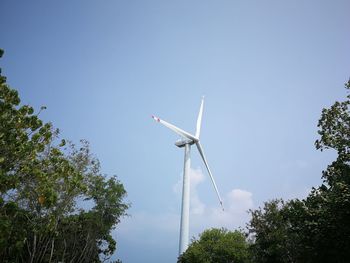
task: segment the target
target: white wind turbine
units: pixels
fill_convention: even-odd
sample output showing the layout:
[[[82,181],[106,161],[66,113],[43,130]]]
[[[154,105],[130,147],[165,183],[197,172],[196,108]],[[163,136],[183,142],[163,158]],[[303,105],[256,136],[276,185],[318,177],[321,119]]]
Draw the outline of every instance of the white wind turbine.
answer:
[[[190,196],[190,179],[189,175],[190,167],[190,149],[191,145],[196,144],[198,150],[201,156],[206,167],[214,187],[221,206],[223,210],[224,210],[221,198],[214,179],[211,172],[209,167],[202,147],[199,140],[202,117],[203,112],[204,96],[201,102],[196,128],[195,136],[157,117],[152,116],[153,119],[167,127],[182,137],[181,140],[176,142],[175,145],[180,148],[185,147],[184,167],[183,178],[182,201],[180,232],[179,251],[179,256],[187,249],[189,241],[189,218]]]

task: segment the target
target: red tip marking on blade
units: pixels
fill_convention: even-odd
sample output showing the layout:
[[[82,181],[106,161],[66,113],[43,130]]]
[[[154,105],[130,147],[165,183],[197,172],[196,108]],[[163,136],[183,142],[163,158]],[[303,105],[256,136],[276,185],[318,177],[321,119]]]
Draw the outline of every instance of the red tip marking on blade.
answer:
[[[160,119],[157,117],[153,115],[152,114],[152,118],[158,122],[160,122]]]

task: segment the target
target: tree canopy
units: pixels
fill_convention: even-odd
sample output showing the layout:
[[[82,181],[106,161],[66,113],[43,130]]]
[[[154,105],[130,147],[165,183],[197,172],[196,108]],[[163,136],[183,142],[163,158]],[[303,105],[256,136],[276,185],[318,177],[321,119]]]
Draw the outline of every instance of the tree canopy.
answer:
[[[233,262],[242,263],[249,262],[248,244],[246,241],[245,235],[242,232],[238,231],[231,232],[226,229],[214,229],[206,230],[201,234],[200,233],[199,239],[193,239],[190,245],[186,251],[178,258],[178,263],[222,263]]]
[[[88,141],[81,141],[78,146],[59,138],[59,130],[53,128],[52,123],[45,123],[38,117],[43,107],[37,113],[30,105],[21,105],[18,92],[10,88],[0,70],[0,262],[98,262],[111,256],[116,248],[116,242],[111,235],[111,231],[119,222],[121,217],[125,215],[129,205],[124,201],[126,193],[122,183],[114,176],[104,176],[101,172],[99,161],[91,154]],[[0,58],[4,52],[0,50]],[[83,207],[92,207],[87,209]]]
[[[253,238],[253,243],[251,247],[255,262],[350,262],[350,135],[350,113],[349,109],[350,95],[347,95],[345,101],[335,103],[328,109],[323,109],[318,125],[320,138],[315,143],[316,149],[322,150],[331,149],[337,151],[337,157],[322,174],[323,183],[318,188],[313,188],[310,194],[303,200],[296,199],[286,202],[275,200],[265,203],[264,207],[251,212],[252,218],[248,226],[249,232]],[[348,93],[350,89],[350,80],[345,86]]]

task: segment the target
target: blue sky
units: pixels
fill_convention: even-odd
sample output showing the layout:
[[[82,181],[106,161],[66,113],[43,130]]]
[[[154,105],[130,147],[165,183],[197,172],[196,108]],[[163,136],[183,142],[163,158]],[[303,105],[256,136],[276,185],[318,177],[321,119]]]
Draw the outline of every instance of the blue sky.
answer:
[[[10,85],[19,90],[23,103],[28,103],[38,108],[46,104],[47,110],[40,116],[62,130],[62,136],[76,142],[83,138],[90,141],[92,150],[101,161],[103,172],[110,175],[116,174],[126,187],[132,207],[129,211],[130,217],[124,218],[114,232],[119,246],[115,256],[126,262],[175,262],[178,248],[178,235],[181,194],[179,189],[183,164],[183,151],[174,146],[177,136],[152,120],[150,116],[154,114],[177,125],[190,132],[194,132],[201,96],[206,95],[201,138],[208,160],[227,209],[221,214],[213,188],[196,150],[192,151],[191,237],[210,227],[227,227],[231,229],[246,225],[249,219],[246,210],[259,207],[267,200],[280,197],[286,199],[305,196],[312,186],[320,184],[321,172],[335,156],[333,152],[317,152],[313,144],[317,136],[317,123],[322,109],[345,97],[343,85],[350,76],[350,1],[332,1],[242,1],[14,1],[1,0],[1,23],[0,45],[5,51],[1,65]]]

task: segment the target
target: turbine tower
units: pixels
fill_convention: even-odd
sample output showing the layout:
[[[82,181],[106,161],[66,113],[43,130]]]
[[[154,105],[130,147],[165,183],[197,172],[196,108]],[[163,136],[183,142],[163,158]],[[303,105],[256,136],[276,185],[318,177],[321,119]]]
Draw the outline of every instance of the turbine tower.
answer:
[[[179,251],[179,255],[186,251],[189,241],[189,218],[190,196],[190,153],[191,147],[194,143],[196,145],[206,167],[211,180],[222,208],[224,210],[221,198],[214,179],[211,172],[206,159],[203,148],[200,143],[199,139],[202,119],[203,110],[204,102],[204,96],[202,99],[198,116],[195,136],[155,116],[152,116],[153,119],[162,124],[176,133],[182,137],[181,140],[176,142],[175,145],[180,148],[184,147],[185,152],[184,161],[183,181],[182,196],[182,200],[181,219],[180,228]]]

